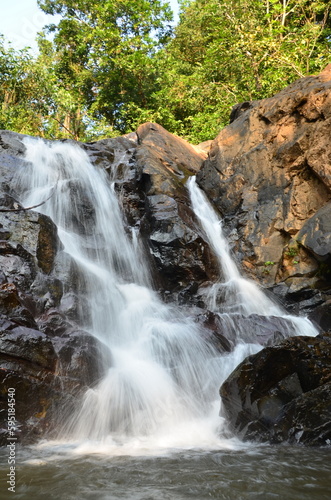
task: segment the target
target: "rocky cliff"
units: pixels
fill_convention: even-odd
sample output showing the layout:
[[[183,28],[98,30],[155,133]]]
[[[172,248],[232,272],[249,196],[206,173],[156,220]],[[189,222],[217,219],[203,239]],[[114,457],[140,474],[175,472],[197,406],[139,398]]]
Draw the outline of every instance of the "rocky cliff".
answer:
[[[212,143],[208,158],[197,175],[197,181],[225,219],[233,250],[245,271],[266,286],[272,287],[273,291],[294,310],[301,309],[306,312],[329,299],[331,269],[330,265],[331,165],[330,135],[331,115],[331,66],[329,65],[320,75],[307,77],[297,81],[273,97],[260,101],[244,103],[235,107],[231,115],[231,124],[222,131]],[[321,319],[322,310],[313,317]],[[328,305],[324,313],[329,316]]]
[[[119,195],[128,230],[135,229],[141,236],[151,271],[153,285],[163,298],[183,306],[203,324],[220,351],[230,351],[237,341],[237,329],[206,309],[206,289],[220,277],[219,267],[191,208],[185,183],[189,177],[196,174],[198,182],[223,217],[234,254],[245,272],[268,287],[291,310],[307,312],[324,331],[330,327],[330,234],[331,178],[329,129],[331,117],[331,72],[327,70],[320,75],[300,80],[273,98],[238,106],[232,113],[232,121],[208,147],[194,147],[155,124],[149,123],[140,126],[136,132],[127,136],[80,145],[97,167],[106,170]],[[2,414],[6,416],[8,388],[15,387],[21,401],[17,409],[17,418],[24,441],[35,439],[54,426],[63,408],[69,413],[76,396],[103,376],[97,361],[100,354],[111,357],[84,329],[81,312],[85,306],[80,303],[76,267],[64,254],[54,225],[48,217],[20,205],[18,173],[25,166],[23,136],[9,132],[0,132],[0,168],[2,179],[0,195],[0,365]],[[282,323],[278,318],[265,321],[255,314],[248,320],[238,317],[238,325],[245,330],[250,323],[251,340],[268,346],[282,338]],[[1,435],[6,438],[6,420]]]

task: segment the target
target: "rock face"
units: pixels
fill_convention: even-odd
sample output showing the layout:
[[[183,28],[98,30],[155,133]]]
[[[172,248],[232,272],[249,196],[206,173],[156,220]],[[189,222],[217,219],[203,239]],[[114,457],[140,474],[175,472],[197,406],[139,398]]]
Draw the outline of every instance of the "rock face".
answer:
[[[295,301],[307,299],[307,294],[316,295],[318,287],[324,291],[330,289],[330,224],[329,220],[331,192],[331,149],[329,133],[331,122],[331,72],[327,69],[318,76],[304,78],[294,83],[275,96],[264,100],[240,104],[232,112],[232,123],[220,132],[212,144],[208,158],[197,175],[198,183],[225,218],[234,251],[246,272],[268,287],[286,283],[287,299],[291,303],[291,294],[296,294]],[[274,292],[280,291],[280,297],[285,298],[284,288],[275,286]]]
[[[117,188],[128,223],[138,231],[144,242],[147,253],[150,257],[150,266],[153,276],[154,285],[165,299],[177,300],[181,303],[192,302],[199,303],[200,298],[195,295],[201,283],[215,280],[219,273],[217,262],[205,242],[200,228],[190,207],[188,192],[185,185],[188,178],[198,171],[207,155],[199,148],[195,148],[185,141],[171,134],[158,124],[146,123],[139,127],[135,135],[125,139],[127,141],[122,150],[122,159],[126,151],[131,153],[131,158],[126,157],[122,165],[115,162],[108,164],[110,175],[117,179]],[[84,146],[93,162],[96,155],[99,159],[103,154],[103,148],[118,148],[118,139],[94,142],[94,144]]]
[[[224,383],[220,390],[223,403],[223,411],[228,420],[231,430],[245,440],[254,440],[278,443],[285,441],[290,443],[310,445],[326,445],[331,443],[331,333],[315,337],[295,337],[284,341],[277,346],[269,347],[243,361]]]
[[[0,136],[0,169],[3,181],[0,192],[0,376],[1,383],[0,400],[2,419],[0,433],[0,439],[6,443],[8,390],[14,388],[17,400],[16,415],[18,429],[16,436],[26,442],[33,441],[47,430],[62,407],[69,409],[75,396],[87,386],[93,384],[101,375],[98,365],[99,351],[101,347],[96,340],[81,329],[75,322],[68,305],[69,289],[73,288],[75,280],[70,283],[56,270],[58,254],[61,250],[56,228],[49,218],[36,212],[15,210],[21,207],[13,195],[19,168],[24,168],[22,136],[3,131]]]

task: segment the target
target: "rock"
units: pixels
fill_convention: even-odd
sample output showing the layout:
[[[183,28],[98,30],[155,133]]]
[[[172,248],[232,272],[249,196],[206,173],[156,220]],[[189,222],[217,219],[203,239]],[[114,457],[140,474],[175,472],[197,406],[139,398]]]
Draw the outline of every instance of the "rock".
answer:
[[[331,262],[331,203],[327,203],[310,218],[308,219],[299,232],[296,239],[315,256],[319,260],[325,261],[329,258]]]
[[[223,384],[220,390],[223,412],[227,419],[231,430],[242,439],[278,443],[283,441],[308,445],[329,445],[331,434],[331,333],[315,337],[295,337],[286,340],[275,346],[266,348],[254,355],[247,358],[240,364]]]
[[[295,334],[296,326],[289,321],[283,318],[274,316],[265,317],[257,314],[253,314],[246,316],[239,314],[224,314],[208,311],[198,315],[196,321],[212,332],[212,336],[219,347],[219,352],[227,352],[232,351],[237,344],[243,342],[257,344],[264,346],[271,346]]]
[[[52,342],[47,337],[44,333],[22,326],[18,326],[12,329],[1,331],[0,336],[0,354],[7,359],[8,357],[22,359],[34,365],[38,365],[51,371],[54,372],[56,367],[57,359]]]
[[[0,243],[0,267],[7,276],[7,280],[11,280],[11,274],[16,276],[15,282],[28,289],[37,273],[38,266],[44,272],[49,274],[54,266],[55,257],[60,243],[58,239],[56,226],[47,216],[30,211],[25,212],[18,212],[0,213],[0,226],[3,233],[5,232],[6,238],[5,242]],[[23,280],[20,276],[25,276]]]
[[[197,172],[207,155],[203,148],[194,147],[182,139],[171,134],[158,124],[146,123],[137,128],[136,137],[126,137],[100,141],[85,146],[92,161],[106,169],[112,179],[116,174],[116,187],[128,224],[139,232],[145,251],[150,257],[150,266],[153,276],[153,281],[165,299],[182,303],[198,304],[200,299],[186,293],[189,288],[192,292],[192,285],[197,289],[200,284],[214,279],[219,274],[217,262],[205,241],[190,205],[186,182],[191,175]],[[117,155],[118,159],[111,164],[109,160]]]
[[[327,330],[331,329],[331,297],[329,297],[325,302],[319,305],[313,309],[309,316],[309,319],[321,327],[322,330]]]
[[[62,381],[68,392],[75,391],[87,386],[90,387],[96,384],[104,374],[104,366],[110,367],[112,362],[111,354],[107,347],[96,339],[86,332],[81,330],[73,330],[68,335],[53,339],[53,343],[59,359],[59,371],[62,376]]]
[[[13,325],[19,325],[24,326],[30,328],[37,328],[37,325],[33,316],[29,310],[24,306],[19,296],[18,291],[15,285],[11,283],[4,283],[0,285],[0,319],[10,320]]]
[[[331,149],[329,137],[331,114],[331,78],[329,72],[299,80],[273,97],[259,101],[243,103],[235,107],[232,112],[230,125],[224,128],[212,143],[208,158],[197,175],[197,182],[223,216],[227,230],[232,235],[231,246],[248,274],[265,285],[272,286],[283,281],[291,286],[289,279],[295,278],[297,285],[300,281],[311,288],[317,286],[313,279],[320,270],[317,260],[328,256],[328,240],[329,228],[328,217],[331,195]],[[291,253],[299,240],[300,244],[296,253]]]
[[[157,124],[147,123],[138,128],[139,145],[136,152],[136,169],[141,172],[137,187],[140,197],[144,202],[141,223],[141,234],[153,258],[152,268],[157,269],[157,274],[154,279],[159,285],[160,289],[183,296],[183,291],[192,284],[212,280],[218,275],[218,266],[216,260],[205,242],[200,229],[191,208],[187,189],[185,185],[188,178],[199,169],[206,154],[198,151],[185,141],[169,133]],[[172,294],[172,300],[177,300],[176,296]]]
[[[133,162],[133,156],[137,143],[137,138],[135,137],[130,139],[124,136],[110,139],[105,139],[94,142],[81,144],[81,146],[87,153],[91,162],[95,165],[99,166],[104,169],[115,179],[126,179],[130,178],[130,171],[132,172],[131,166]]]
[[[141,149],[149,149],[151,158],[159,159],[163,166],[163,171],[167,171],[180,178],[187,177],[187,173],[196,173],[200,168],[202,162],[207,156],[203,149],[198,147],[193,146],[183,139],[172,134],[156,123],[146,123],[137,128],[136,132],[138,137],[138,143],[145,147]]]

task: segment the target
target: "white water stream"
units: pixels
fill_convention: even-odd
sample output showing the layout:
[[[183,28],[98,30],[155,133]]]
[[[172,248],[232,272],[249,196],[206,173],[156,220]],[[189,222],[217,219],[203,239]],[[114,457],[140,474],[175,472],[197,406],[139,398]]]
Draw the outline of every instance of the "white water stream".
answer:
[[[111,353],[111,363],[106,368],[106,375],[96,387],[88,390],[76,413],[65,422],[60,439],[66,442],[75,442],[78,452],[96,451],[117,454],[153,453],[156,449],[233,447],[235,442],[222,437],[222,419],[218,417],[219,403],[218,389],[222,382],[244,357],[262,348],[257,345],[239,343],[232,353],[221,356],[204,339],[199,325],[176,307],[164,304],[150,287],[149,270],[140,257],[136,244],[127,236],[117,198],[105,172],[90,163],[87,155],[80,147],[67,143],[46,143],[41,140],[25,139],[27,167],[21,176],[22,204],[32,206],[52,195],[46,203],[36,209],[52,218],[56,224],[65,252],[75,261],[88,309],[87,319],[82,326],[98,338]],[[289,317],[267,298],[255,284],[242,278],[230,255],[218,218],[192,179],[189,186],[193,207],[203,227],[210,245],[219,259],[225,278],[227,303],[233,310],[248,314],[255,313],[287,317],[297,334],[317,334],[311,324],[305,319]],[[107,358],[100,355],[100,364]]]
[[[288,320],[290,326],[293,330],[292,334],[309,335],[314,336],[318,333],[315,328],[307,318],[289,315],[277,304],[270,299],[256,283],[243,277],[231,256],[228,243],[223,233],[221,220],[210,204],[204,193],[200,190],[195,181],[195,177],[192,177],[188,182],[192,205],[193,209],[201,224],[205,232],[207,239],[217,258],[224,277],[224,282],[215,283],[211,289],[209,308],[214,311],[216,307],[216,296],[219,291],[223,292],[222,312],[238,313],[247,316],[254,314],[265,316],[275,316]]]

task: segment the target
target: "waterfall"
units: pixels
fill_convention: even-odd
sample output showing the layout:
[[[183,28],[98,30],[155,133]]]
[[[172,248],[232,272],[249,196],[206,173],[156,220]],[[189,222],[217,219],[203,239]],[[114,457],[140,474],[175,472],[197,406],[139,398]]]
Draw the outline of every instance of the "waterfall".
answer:
[[[280,306],[270,299],[256,283],[242,276],[234,260],[231,255],[228,243],[223,233],[222,222],[205,195],[196,184],[195,177],[191,177],[188,182],[188,187],[190,194],[193,209],[205,233],[207,241],[217,257],[225,281],[214,284],[210,294],[209,308],[214,311],[217,311],[216,298],[216,293],[221,292],[223,301],[222,306],[223,313],[229,312],[242,314],[245,316],[256,314],[264,316],[274,316],[282,318],[288,321],[289,325],[289,335],[292,334],[310,335],[314,336],[318,333],[315,328],[307,318],[288,315]]]
[[[105,377],[94,387],[89,389],[74,414],[66,421],[62,435],[66,439],[104,441],[110,439],[122,444],[128,441],[145,443],[148,436],[153,447],[156,442],[174,446],[182,446],[184,442],[192,446],[205,446],[206,442],[215,444],[219,424],[218,409],[219,403],[218,390],[221,383],[244,357],[259,350],[261,346],[240,342],[232,353],[222,356],[207,342],[199,324],[176,307],[162,302],[151,287],[148,268],[137,251],[137,241],[128,234],[113,186],[103,170],[92,165],[83,149],[72,143],[50,142],[25,138],[27,164],[20,175],[21,202],[26,206],[32,206],[46,200],[37,210],[49,216],[58,227],[58,233],[63,246],[62,254],[75,262],[79,284],[88,308],[82,312],[81,325],[96,337],[111,353],[111,358],[100,355],[100,363],[104,364]],[[227,305],[233,308],[236,298],[239,310],[249,314],[257,311],[261,314],[284,316],[283,312],[265,296],[257,286],[241,277],[230,255],[216,215],[192,180],[189,185],[193,206],[214,252],[218,257],[226,279]]]

